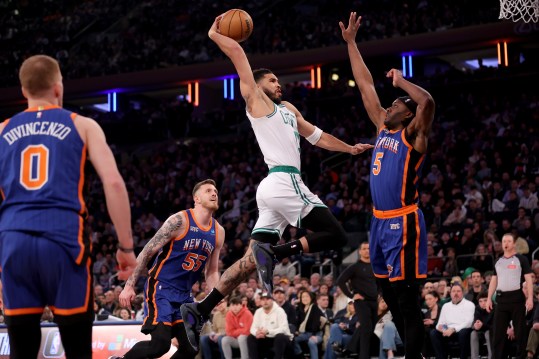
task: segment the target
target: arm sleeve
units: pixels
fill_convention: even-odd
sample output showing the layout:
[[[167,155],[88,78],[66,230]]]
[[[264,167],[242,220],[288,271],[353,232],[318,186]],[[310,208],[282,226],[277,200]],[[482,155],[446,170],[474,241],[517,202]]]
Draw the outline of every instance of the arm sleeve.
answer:
[[[532,271],[530,264],[527,258],[524,256],[520,254],[517,254],[517,258],[518,257],[521,264],[522,269],[522,273],[523,275],[531,273]]]
[[[354,272],[354,265],[350,265],[344,270],[338,278],[337,280],[337,284],[341,290],[347,297],[351,298],[354,296],[352,292],[348,289],[347,283],[350,279],[352,276]]]

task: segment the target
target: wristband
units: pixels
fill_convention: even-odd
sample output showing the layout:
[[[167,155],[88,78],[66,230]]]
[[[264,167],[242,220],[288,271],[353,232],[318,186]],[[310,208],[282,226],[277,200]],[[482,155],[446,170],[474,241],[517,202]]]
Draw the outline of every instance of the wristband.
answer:
[[[122,252],[126,253],[130,253],[134,252],[134,248],[125,248],[119,245],[118,244],[117,249],[120,250]]]

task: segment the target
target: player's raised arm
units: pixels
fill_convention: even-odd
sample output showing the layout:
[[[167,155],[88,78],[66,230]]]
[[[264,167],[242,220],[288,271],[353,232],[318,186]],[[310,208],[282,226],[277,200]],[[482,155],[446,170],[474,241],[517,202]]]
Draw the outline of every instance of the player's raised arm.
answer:
[[[121,306],[129,306],[135,295],[134,287],[138,279],[143,272],[146,271],[147,265],[151,258],[166,244],[181,234],[185,230],[186,220],[186,214],[182,211],[169,217],[153,237],[145,246],[137,258],[137,264],[132,274],[127,281],[122,292],[121,293],[119,298]]]
[[[356,12],[351,12],[348,25],[345,29],[343,22],[339,22],[343,38],[347,44],[348,52],[355,81],[358,86],[365,108],[371,120],[379,130],[384,126],[383,123],[386,116],[386,111],[381,105],[378,95],[375,88],[373,78],[362,57],[355,40],[357,32],[361,24],[361,17],[357,16]]]
[[[391,69],[386,76],[392,79],[393,86],[401,89],[408,93],[411,99],[417,103],[416,113],[415,116],[406,129],[408,135],[413,139],[413,146],[419,153],[425,153],[427,149],[428,139],[434,117],[435,109],[435,103],[430,93],[421,87],[409,81],[404,78],[401,71],[397,69]]]
[[[208,33],[209,38],[216,43],[226,56],[229,57],[235,67],[240,79],[240,91],[243,97],[249,106],[249,101],[251,96],[256,95],[257,86],[253,76],[251,66],[243,49],[239,43],[231,38],[230,38],[219,33],[219,24],[223,15],[218,15]]]

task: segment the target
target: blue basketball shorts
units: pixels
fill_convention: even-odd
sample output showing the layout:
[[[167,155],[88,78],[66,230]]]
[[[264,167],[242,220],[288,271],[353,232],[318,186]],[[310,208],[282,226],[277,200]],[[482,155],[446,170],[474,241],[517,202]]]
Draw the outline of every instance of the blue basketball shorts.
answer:
[[[46,305],[54,312],[55,321],[61,324],[75,319],[80,320],[79,314],[92,319],[93,313],[93,285],[91,269],[91,259],[87,258],[81,265],[76,264],[75,260],[69,252],[59,244],[35,233],[11,231],[0,232],[0,262],[2,273],[4,311],[9,320],[16,320],[17,316],[32,314],[41,314]],[[73,238],[75,242],[79,239]]]
[[[371,262],[375,276],[382,278],[387,278],[391,281],[426,278],[427,274],[427,238],[424,218],[421,210],[414,205],[391,211],[380,211],[374,210],[374,216],[371,223],[370,242],[370,254]]]
[[[193,299],[190,292],[182,291],[168,284],[155,279],[153,277],[149,277],[145,285],[145,296],[144,309],[145,317],[141,331],[148,335],[160,323],[171,327],[183,322],[180,312],[180,306],[185,303],[192,303]]]

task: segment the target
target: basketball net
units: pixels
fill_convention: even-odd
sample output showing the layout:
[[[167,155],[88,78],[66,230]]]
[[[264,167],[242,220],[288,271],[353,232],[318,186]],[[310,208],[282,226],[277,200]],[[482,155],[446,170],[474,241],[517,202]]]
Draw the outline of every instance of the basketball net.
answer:
[[[539,19],[539,0],[500,0],[500,10],[499,19],[507,19],[516,22],[521,20],[527,23],[532,22],[537,23]]]

